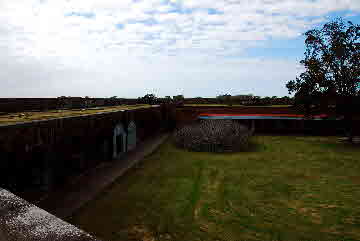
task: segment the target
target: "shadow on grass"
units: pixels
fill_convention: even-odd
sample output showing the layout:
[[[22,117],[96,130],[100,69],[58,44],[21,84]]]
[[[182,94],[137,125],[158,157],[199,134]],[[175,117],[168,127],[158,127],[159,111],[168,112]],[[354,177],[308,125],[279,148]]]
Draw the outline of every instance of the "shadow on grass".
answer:
[[[180,151],[183,151],[197,153],[205,153],[220,154],[242,153],[257,152],[261,152],[265,150],[266,150],[266,145],[258,141],[253,139],[253,138],[249,140],[249,142],[248,146],[243,148],[241,151],[227,152],[218,152],[200,151],[194,151],[183,148],[177,145],[173,138],[169,138],[171,145],[176,149]]]
[[[326,143],[318,143],[321,147],[328,148],[338,151],[356,151],[360,149],[360,144],[356,143],[344,142],[330,142]]]
[[[266,148],[264,144],[262,143],[256,142],[255,140],[251,139],[249,142],[249,144],[246,150],[241,151],[244,152],[260,152],[266,150]]]

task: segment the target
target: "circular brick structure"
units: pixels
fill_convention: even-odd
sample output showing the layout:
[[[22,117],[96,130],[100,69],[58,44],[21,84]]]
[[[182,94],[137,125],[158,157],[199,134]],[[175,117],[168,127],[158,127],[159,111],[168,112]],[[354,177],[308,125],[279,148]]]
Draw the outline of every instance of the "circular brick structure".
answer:
[[[177,146],[191,151],[206,152],[236,152],[246,150],[248,146],[250,137],[252,136],[254,130],[247,127],[233,120],[215,120],[207,119],[184,127],[178,130],[174,134],[174,139]]]

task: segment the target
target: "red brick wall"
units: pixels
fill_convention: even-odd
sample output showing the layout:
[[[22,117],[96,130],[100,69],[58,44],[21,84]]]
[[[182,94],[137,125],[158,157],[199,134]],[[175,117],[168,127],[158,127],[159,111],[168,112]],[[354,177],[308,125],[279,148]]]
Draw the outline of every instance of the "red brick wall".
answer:
[[[104,161],[112,161],[111,156],[112,149],[113,131],[115,127],[118,123],[122,123],[125,129],[130,121],[135,121],[137,128],[137,140],[141,141],[159,132],[164,125],[162,111],[162,107],[148,108],[97,114],[84,116],[62,118],[51,120],[37,121],[21,124],[6,125],[0,126],[0,169],[2,173],[0,176],[0,186],[14,192],[24,191],[37,185],[50,187],[59,185],[72,176],[80,173],[87,169],[95,166]],[[109,149],[107,153],[102,152],[102,147],[107,141]],[[51,182],[47,183],[45,174],[50,176]]]

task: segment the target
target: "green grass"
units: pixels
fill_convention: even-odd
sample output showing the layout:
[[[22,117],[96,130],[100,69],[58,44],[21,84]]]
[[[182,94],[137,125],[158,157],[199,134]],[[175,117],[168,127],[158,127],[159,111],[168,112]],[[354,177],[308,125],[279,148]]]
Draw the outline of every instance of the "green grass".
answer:
[[[263,106],[259,105],[260,106],[246,106],[249,107],[290,107],[293,105],[267,105]]]
[[[122,110],[127,110],[141,108],[145,108],[152,107],[149,105],[136,104],[138,105],[124,105],[107,107],[99,108],[93,108],[78,110],[54,110],[34,112],[9,113],[0,115],[0,124],[10,124],[22,122],[27,122],[35,120],[43,120],[57,118],[74,116],[78,116],[98,113],[101,112],[108,112]]]
[[[249,152],[230,154],[192,153],[175,148],[170,141],[162,145],[157,152],[145,159],[140,166],[119,179],[96,199],[88,203],[69,221],[104,240],[180,240],[305,240],[360,240],[360,148],[337,142],[335,137],[258,136],[253,138],[253,143]]]
[[[250,107],[291,107],[291,105],[264,105],[254,106],[248,105],[250,106],[245,105],[235,104],[231,106],[230,105],[222,104],[184,104],[184,106],[194,106],[192,107],[201,106],[218,107],[247,107],[245,108]]]
[[[194,106],[194,107],[198,106],[202,106],[217,107],[227,107],[230,105],[222,104],[184,104],[184,106]],[[235,107],[243,106],[245,105],[235,104],[231,106]]]

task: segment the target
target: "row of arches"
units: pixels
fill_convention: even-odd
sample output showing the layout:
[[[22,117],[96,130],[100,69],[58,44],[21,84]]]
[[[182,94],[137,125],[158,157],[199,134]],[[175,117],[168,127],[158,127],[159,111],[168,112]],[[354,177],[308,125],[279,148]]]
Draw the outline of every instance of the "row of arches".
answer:
[[[113,134],[113,148],[112,158],[117,159],[123,156],[125,152],[132,150],[137,147],[136,146],[137,139],[136,130],[136,125],[134,121],[131,121],[128,125],[125,131],[123,124],[119,123],[115,126]]]
[[[0,168],[5,174],[0,176],[0,186],[14,192],[21,193],[25,191],[38,190],[46,191],[58,185],[62,184],[64,180],[95,166],[104,161],[118,160],[125,156],[127,152],[136,148],[137,144],[137,126],[134,121],[130,121],[127,125],[120,121],[114,126],[106,128],[101,128],[101,135],[91,135],[87,136],[88,140],[81,136],[71,135],[54,145],[46,145],[42,143],[31,148],[25,145],[23,150],[20,150],[21,145],[19,145],[19,150],[15,152],[6,151],[1,147],[5,144],[0,143]]]

